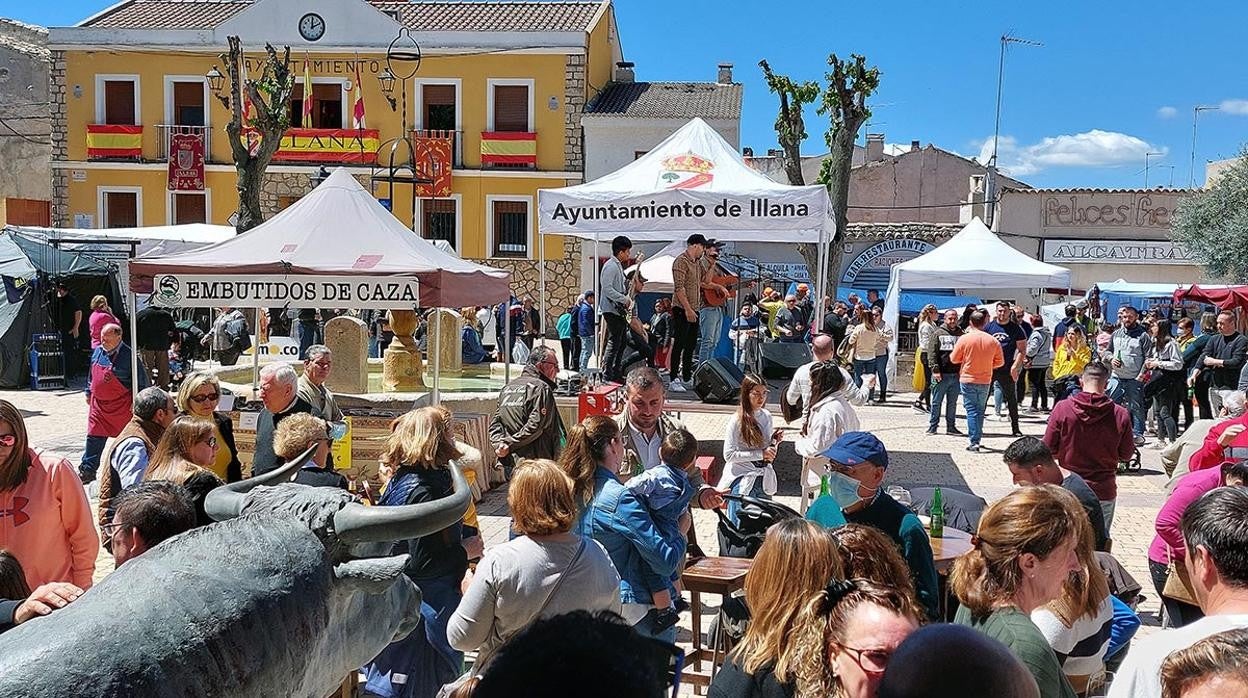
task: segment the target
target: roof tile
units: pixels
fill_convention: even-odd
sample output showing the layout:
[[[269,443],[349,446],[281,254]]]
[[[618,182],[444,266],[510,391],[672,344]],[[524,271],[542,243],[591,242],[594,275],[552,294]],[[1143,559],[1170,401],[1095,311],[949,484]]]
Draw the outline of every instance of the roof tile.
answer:
[[[740,118],[743,93],[741,84],[723,84],[699,82],[631,82],[610,84],[597,95],[587,107],[586,113],[608,116],[650,118],[687,118],[698,117],[720,119]]]

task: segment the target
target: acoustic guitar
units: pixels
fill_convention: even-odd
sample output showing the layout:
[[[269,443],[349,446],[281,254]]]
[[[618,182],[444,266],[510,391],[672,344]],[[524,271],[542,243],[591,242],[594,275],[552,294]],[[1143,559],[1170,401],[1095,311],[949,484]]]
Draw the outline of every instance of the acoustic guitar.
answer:
[[[721,292],[715,289],[702,289],[703,299],[706,305],[712,307],[720,307],[725,305],[728,299],[736,297],[736,288],[753,288],[756,281],[743,281],[735,276],[728,275],[726,276],[713,276],[711,281],[725,287],[727,292]]]

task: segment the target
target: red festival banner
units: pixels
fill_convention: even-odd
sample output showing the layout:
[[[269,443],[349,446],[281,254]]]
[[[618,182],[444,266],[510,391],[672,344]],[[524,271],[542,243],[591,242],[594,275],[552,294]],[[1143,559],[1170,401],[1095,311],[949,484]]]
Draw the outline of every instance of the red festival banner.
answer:
[[[274,156],[276,161],[297,162],[365,164],[372,164],[376,161],[379,142],[379,131],[375,129],[320,129],[290,128],[283,135],[278,149]]]
[[[168,189],[172,191],[203,191],[205,187],[205,174],[204,141],[201,134],[175,134],[169,135],[168,178]]]
[[[452,137],[414,136],[413,141],[415,163],[414,168],[417,177],[430,182],[416,184],[416,196],[423,198],[447,198],[452,194],[453,142]]]

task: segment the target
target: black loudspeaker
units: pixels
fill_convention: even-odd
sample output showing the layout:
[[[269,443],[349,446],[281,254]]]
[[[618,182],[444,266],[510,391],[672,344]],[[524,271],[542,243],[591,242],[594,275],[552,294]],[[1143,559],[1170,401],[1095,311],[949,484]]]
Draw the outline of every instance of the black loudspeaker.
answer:
[[[712,403],[728,403],[738,400],[744,375],[740,368],[729,359],[720,357],[712,359],[697,366],[692,376],[693,389],[703,402]]]
[[[809,346],[802,342],[787,343],[777,342],[760,344],[763,377],[770,378],[792,378],[797,368],[812,361],[812,354]]]

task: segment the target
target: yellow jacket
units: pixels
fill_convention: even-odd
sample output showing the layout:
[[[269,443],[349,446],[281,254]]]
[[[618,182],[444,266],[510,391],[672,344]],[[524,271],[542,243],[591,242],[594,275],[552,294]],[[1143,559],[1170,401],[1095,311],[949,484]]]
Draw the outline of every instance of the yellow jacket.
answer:
[[[1091,360],[1091,352],[1089,347],[1084,346],[1072,355],[1067,349],[1065,344],[1056,351],[1052,365],[1052,375],[1055,380],[1069,375],[1081,373],[1083,369]]]

